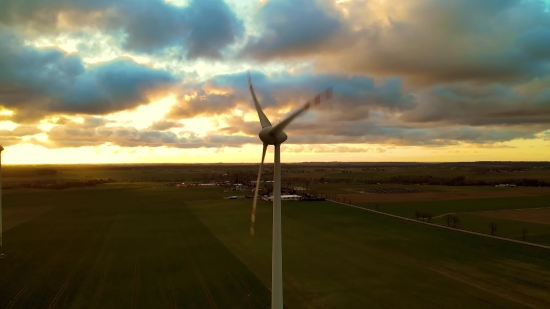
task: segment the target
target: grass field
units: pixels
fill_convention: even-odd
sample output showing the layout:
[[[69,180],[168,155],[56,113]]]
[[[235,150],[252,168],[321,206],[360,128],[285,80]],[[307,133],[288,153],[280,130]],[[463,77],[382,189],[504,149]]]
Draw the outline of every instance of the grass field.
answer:
[[[550,195],[521,196],[502,198],[491,198],[469,199],[411,202],[399,202],[381,203],[377,202],[363,203],[356,204],[368,208],[374,208],[377,206],[380,211],[400,216],[411,218],[415,218],[415,211],[430,213],[434,217],[433,222],[438,224],[447,225],[444,215],[451,213],[458,216],[460,220],[459,228],[487,234],[491,233],[489,225],[492,221],[497,224],[499,230],[496,235],[516,239],[522,239],[522,234],[521,230],[524,228],[528,229],[529,235],[526,240],[532,242],[538,243],[546,245],[550,245],[550,224],[543,224],[540,222],[528,222],[519,218],[515,218],[511,212],[498,212],[498,210],[524,209],[527,211],[532,208],[546,207],[550,206]],[[541,188],[526,188],[524,189],[536,190]],[[497,189],[506,189],[512,191],[514,189],[504,188],[494,188]],[[497,215],[490,216],[490,213],[496,213]],[[495,212],[484,212],[486,211],[497,211]],[[505,216],[504,213],[510,213]]]
[[[526,241],[537,243],[545,245],[550,245],[550,224],[545,224],[506,219],[486,216],[481,214],[481,212],[472,212],[458,214],[460,221],[457,227],[463,229],[486,234],[491,234],[490,224],[494,222],[497,226],[497,230],[494,235],[519,240],[523,240],[522,229],[526,228],[528,232],[526,236]],[[442,217],[438,218],[434,218],[432,222],[443,225],[447,225],[445,218]]]
[[[283,260],[285,291],[285,303],[291,308],[546,308],[550,305],[550,284],[547,279],[550,274],[550,256],[546,250],[413,224],[327,202],[283,203]],[[256,236],[252,239],[248,233],[250,209],[250,201],[245,200],[217,201],[189,202],[190,207],[212,232],[254,272],[268,286],[270,278],[270,250],[271,208],[269,203],[260,203],[256,221]]]
[[[497,198],[489,198],[439,201],[405,202],[373,203],[358,203],[358,205],[368,207],[374,207],[377,203],[380,211],[411,218],[414,217],[415,211],[427,212],[432,214],[433,216],[437,216],[449,213],[458,213],[478,211],[514,209],[531,208],[548,207],[550,202],[550,195],[542,195],[538,196],[532,196]],[[415,194],[406,194],[410,196]]]
[[[152,185],[132,186],[110,186],[92,189],[80,189],[57,191],[14,192],[4,195],[4,205],[9,209],[37,203],[53,205],[53,208],[4,232],[4,251],[8,253],[8,258],[0,259],[0,308],[262,308],[269,307],[269,291],[194,215],[184,203],[184,198],[200,198],[209,191],[194,192],[188,190],[185,197],[177,191]]]
[[[174,188],[145,183],[141,184],[111,184],[90,188],[53,191],[41,190],[14,190],[4,194],[4,204],[7,209],[39,204],[53,207],[40,214],[31,214],[3,234],[8,258],[0,259],[0,308],[269,308],[271,273],[271,203],[259,202],[255,238],[249,235],[251,200],[224,200],[221,188]],[[327,202],[291,202],[283,204],[283,256],[285,304],[288,308],[550,308],[550,255],[547,250],[414,224]]]

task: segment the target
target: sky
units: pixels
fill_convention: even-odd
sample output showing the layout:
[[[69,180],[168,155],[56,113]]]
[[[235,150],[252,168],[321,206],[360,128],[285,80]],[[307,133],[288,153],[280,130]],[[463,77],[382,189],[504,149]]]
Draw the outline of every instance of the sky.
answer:
[[[271,122],[275,123],[328,87],[333,87],[333,98],[313,108],[285,129],[289,137],[282,147],[282,162],[337,161],[485,161],[489,160],[550,161],[550,0],[137,0],[1,0],[0,7],[0,142],[4,147],[1,161],[5,164],[82,163],[259,163],[262,149],[258,134],[261,127],[246,83],[250,74],[259,100]],[[271,146],[266,161],[273,160]]]

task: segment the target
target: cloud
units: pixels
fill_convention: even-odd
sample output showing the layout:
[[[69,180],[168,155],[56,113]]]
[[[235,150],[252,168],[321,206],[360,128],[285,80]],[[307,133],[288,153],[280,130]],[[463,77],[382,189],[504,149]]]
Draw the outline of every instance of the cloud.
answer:
[[[42,133],[42,130],[41,130],[35,126],[21,125],[23,126],[18,126],[12,130],[0,130],[0,143],[4,146],[8,146],[16,144],[22,142],[22,137],[31,136],[37,134]]]
[[[23,125],[22,126],[18,126],[12,130],[0,130],[0,135],[3,136],[9,136],[20,137],[33,135],[38,134],[42,132],[43,131],[35,126]]]
[[[332,86],[334,96],[332,100],[323,102],[316,109],[334,118],[354,120],[367,119],[371,110],[392,110],[399,111],[414,108],[415,104],[414,98],[403,91],[401,82],[398,78],[388,80],[378,86],[373,79],[365,77],[321,74],[315,75],[310,73],[290,74],[285,72],[267,75],[253,71],[252,78],[256,93],[264,110],[272,115],[285,107],[296,108],[314,99],[315,95]],[[188,86],[180,97],[178,104],[172,107],[167,117],[178,118],[188,118],[200,115],[221,115],[226,114],[236,107],[253,111],[246,73],[238,73],[227,75],[219,75],[198,84]]]
[[[245,32],[242,23],[223,0],[191,0],[185,7],[179,7],[162,0],[137,0],[133,1],[119,0],[80,1],[58,0],[34,1],[22,4],[20,0],[6,0],[0,6],[0,22],[15,28],[22,28],[25,33],[37,36],[46,32],[53,33],[67,31],[77,32],[88,27],[97,28],[123,38],[121,44],[126,50],[152,54],[176,46],[184,47],[188,59],[204,58],[221,59],[221,50],[234,43]]]
[[[365,153],[371,150],[371,148],[363,147],[353,147],[341,145],[294,145],[290,144],[283,147],[282,152],[303,153]]]
[[[496,81],[509,82],[525,81],[548,73],[549,54],[545,52],[547,45],[536,40],[546,38],[550,23],[550,13],[545,10],[546,4],[540,0],[450,1],[414,0],[405,2],[391,1],[376,5],[372,2],[362,8],[356,2],[344,3],[351,10],[350,19],[358,19],[362,16],[380,16],[379,21],[368,20],[361,27],[366,34],[356,41],[348,43],[354,47],[320,62],[332,69],[341,69],[351,72],[360,72],[385,76],[401,76],[417,83],[428,84],[463,81],[492,82]]]
[[[401,119],[406,122],[451,124],[477,126],[500,125],[517,126],[517,125],[537,127],[539,129],[550,127],[550,83],[546,84],[548,88],[542,91],[532,91],[524,93],[497,83],[489,85],[478,85],[467,83],[436,86],[428,89],[419,90],[417,98],[419,103],[415,109],[407,110],[401,115]]]
[[[479,1],[475,0],[455,1],[423,0],[397,1],[352,0],[348,1],[301,0],[295,6],[295,1],[283,0],[271,0],[264,5],[255,17],[263,30],[259,36],[251,37],[243,49],[243,54],[264,62],[278,60],[299,60],[313,62],[317,71],[324,72],[362,74],[380,77],[397,76],[416,85],[431,85],[443,82],[496,82],[511,83],[524,81],[550,74],[550,13],[545,2],[540,0],[501,0]]]
[[[177,122],[165,120],[162,120],[154,122],[153,123],[150,127],[150,129],[154,130],[163,131],[173,128],[179,128],[184,127],[184,124],[179,123]]]
[[[372,144],[379,144],[403,146],[418,146],[435,147],[453,145],[476,145],[487,148],[492,144],[518,139],[529,139],[538,137],[533,132],[498,128],[448,127],[443,127],[436,130],[428,128],[416,128],[393,124],[388,119],[378,114],[367,121],[338,121],[329,123],[317,121],[313,119],[304,119],[291,124],[286,131],[290,137],[285,144],[296,152],[362,152],[369,151],[384,152],[383,148],[364,148]],[[258,123],[240,120],[235,116],[220,119],[222,123],[229,124],[224,128],[236,128],[244,123],[247,129],[215,130],[200,136],[192,131],[181,131],[177,134],[169,130],[158,130],[151,128],[139,130],[134,127],[117,125],[108,120],[90,117],[81,122],[67,121],[62,125],[55,126],[51,130],[44,132],[30,126],[18,128],[12,131],[0,131],[1,136],[10,143],[21,143],[21,136],[30,136],[40,133],[44,133],[48,140],[26,139],[25,142],[41,145],[49,148],[95,146],[106,144],[126,147],[210,148],[225,147],[240,147],[247,144],[260,144],[257,133],[260,129]]]
[[[448,127],[436,128],[417,128],[393,124],[382,121],[356,122],[335,122],[328,125],[325,123],[300,121],[300,123],[291,124],[286,131],[289,137],[286,143],[291,144],[377,144],[408,146],[438,146],[466,144],[485,144],[510,141],[516,139],[529,139],[536,138],[535,133],[529,131],[498,128]]]
[[[186,148],[186,146],[192,147],[197,146],[190,142],[190,140],[184,137],[179,137],[174,133],[169,131],[139,130],[133,127],[116,126],[110,127],[98,126],[100,127],[89,127],[77,123],[65,124],[67,125],[53,127],[47,134],[49,141],[34,141],[34,143],[42,145],[49,148],[72,147],[95,146],[106,144],[117,145],[123,147],[140,147],[145,146],[154,147],[165,146],[169,147]]]
[[[319,52],[321,48],[325,48],[337,37],[341,35],[344,28],[341,14],[334,10],[328,10],[317,0],[272,0],[263,5],[255,17],[256,23],[262,30],[261,35],[249,37],[245,46],[241,52],[241,56],[248,56],[262,60],[312,55]]]
[[[94,118],[97,125],[92,125],[92,121],[77,122],[69,121],[61,125],[55,126],[46,132],[47,140],[30,139],[28,142],[50,148],[97,146],[105,144],[114,145],[122,147],[160,147],[162,146],[172,148],[210,148],[227,146],[230,147],[239,147],[247,143],[256,142],[257,139],[249,136],[239,135],[220,135],[212,132],[204,136],[200,136],[191,131],[184,131],[177,134],[171,131],[165,130],[157,130],[150,128],[139,130],[131,126],[115,126],[117,125],[104,126],[108,122],[97,121],[98,118]],[[4,130],[6,134],[13,138],[18,134],[32,135],[40,132],[31,131],[28,127],[26,131],[20,130],[8,131]],[[5,133],[0,129],[0,134]]]
[[[431,146],[456,145],[463,143],[484,144],[514,140],[536,138],[536,133],[548,129],[550,101],[548,90],[536,91],[532,89],[550,89],[550,83],[541,80],[534,84],[524,84],[519,89],[500,84],[482,85],[470,83],[454,83],[431,87],[405,89],[400,79],[375,80],[367,77],[303,73],[292,74],[280,73],[267,75],[253,72],[252,78],[261,104],[273,123],[285,117],[288,110],[295,108],[311,99],[319,89],[332,85],[335,99],[317,106],[287,128],[290,144],[352,143]],[[246,120],[239,114],[234,113],[235,108],[256,115],[246,84],[246,74],[237,74],[216,76],[202,83],[188,86],[181,100],[175,105],[166,117],[174,119],[216,115],[218,124],[217,132],[234,136],[238,134],[256,136],[259,129],[258,122]]]
[[[187,59],[195,59],[200,57],[213,58],[221,58],[220,50],[227,46],[236,42],[236,39],[242,36],[244,32],[244,27],[242,23],[230,9],[224,1],[220,0],[193,0],[188,8],[189,26],[190,30],[186,44],[188,50]]]
[[[129,58],[119,58],[106,62],[86,66],[76,54],[70,54],[55,48],[36,48],[26,45],[18,38],[10,33],[0,32],[0,39],[4,47],[0,50],[0,106],[15,111],[14,120],[18,122],[35,121],[49,114],[104,114],[131,109],[150,102],[151,95],[174,84],[177,80],[169,73],[139,64]]]
[[[258,124],[248,88],[245,70],[252,62],[257,71],[251,72],[256,92],[265,111],[273,123],[280,121],[292,110],[312,100],[316,94],[331,86],[334,97],[313,109],[287,128],[288,142],[297,151],[356,152],[370,144],[438,146],[451,145],[474,145],[478,147],[509,147],[498,144],[516,139],[547,139],[550,119],[550,15],[543,1],[531,0],[442,1],[438,0],[383,1],[367,0],[334,1],[330,0],[271,0],[261,3],[255,15],[238,17],[223,0],[189,0],[183,7],[161,0],[70,1],[64,0],[24,1],[7,0],[0,2],[0,107],[15,112],[0,114],[0,119],[29,124],[45,119],[57,125],[45,133],[31,126],[20,126],[17,130],[0,132],[8,143],[26,142],[40,132],[40,140],[30,140],[53,147],[75,147],[109,143],[123,147],[160,146],[179,148],[210,147],[237,147],[249,143],[258,143]],[[177,99],[162,120],[149,119],[150,127],[140,130],[116,120],[115,112],[128,111],[149,103],[167,92],[174,93]],[[201,135],[181,129],[180,119],[211,116],[214,130]],[[63,43],[72,53],[53,47],[36,48],[33,44],[44,46],[44,42]],[[173,73],[182,68],[196,70],[194,78]],[[252,11],[256,5],[238,4],[239,13]],[[203,80],[198,77],[214,70],[225,73]],[[109,61],[89,63],[91,53]],[[242,18],[258,28],[244,29]],[[123,54],[128,53],[148,65],[138,63]],[[180,65],[182,56],[186,58],[190,67]],[[75,124],[75,115],[84,120]],[[112,46],[107,53],[102,48],[107,45]],[[385,148],[369,148],[373,153]],[[172,103],[168,100],[162,106],[166,108]]]

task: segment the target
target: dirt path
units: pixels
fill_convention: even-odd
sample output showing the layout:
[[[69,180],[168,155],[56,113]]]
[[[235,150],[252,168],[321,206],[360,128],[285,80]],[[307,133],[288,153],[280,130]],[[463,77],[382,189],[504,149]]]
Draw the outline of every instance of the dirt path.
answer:
[[[517,240],[496,236],[489,235],[481,233],[471,231],[463,230],[445,226],[429,223],[395,215],[382,212],[362,207],[327,199],[328,201],[350,207],[383,215],[396,218],[402,220],[431,226],[443,229],[451,230],[464,233],[490,238],[511,242],[537,247],[545,249],[550,249],[550,246],[538,244]]]

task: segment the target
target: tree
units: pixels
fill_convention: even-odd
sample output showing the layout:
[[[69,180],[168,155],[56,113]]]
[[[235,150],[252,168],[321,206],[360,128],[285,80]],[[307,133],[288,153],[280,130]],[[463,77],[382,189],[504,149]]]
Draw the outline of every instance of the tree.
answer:
[[[415,211],[415,215],[417,220],[419,220],[420,216],[420,212],[419,211]]]
[[[491,235],[495,236],[494,235],[494,234],[497,230],[497,225],[495,223],[492,222],[490,223]]]
[[[429,224],[430,223],[432,218],[432,214],[431,213],[427,213],[426,216],[428,220]]]
[[[450,224],[450,223],[453,219],[452,220],[452,216],[451,214],[447,214],[445,217],[446,223],[447,221],[447,225],[449,228]]]
[[[456,228],[456,224],[459,223],[460,223],[460,221],[458,217],[454,215],[452,217],[453,227]]]
[[[525,228],[524,228],[520,231],[522,232],[523,240],[524,241],[526,241],[526,236],[528,232],[529,231]]]

